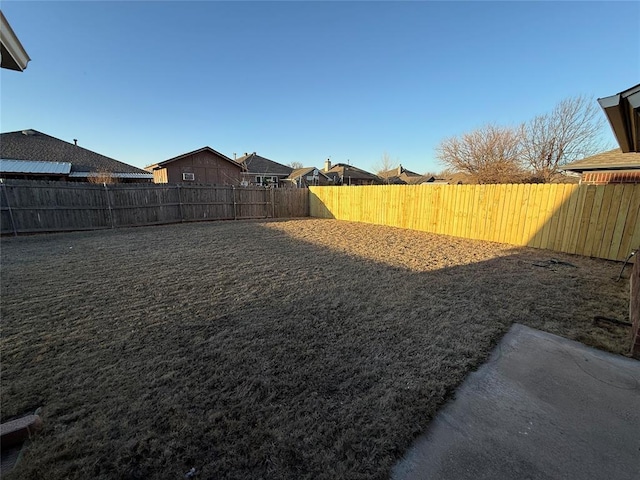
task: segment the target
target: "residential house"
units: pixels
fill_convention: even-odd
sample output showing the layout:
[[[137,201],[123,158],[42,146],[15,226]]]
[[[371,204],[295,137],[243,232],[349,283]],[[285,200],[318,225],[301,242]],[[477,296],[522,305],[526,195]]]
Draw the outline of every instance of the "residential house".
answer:
[[[225,185],[239,185],[242,179],[242,165],[210,147],[206,146],[197,150],[179,155],[164,161],[145,167],[146,170],[153,173],[153,182],[158,183],[191,183]]]
[[[278,187],[282,182],[286,182],[286,180],[293,171],[293,168],[287,166],[258,155],[254,152],[252,153],[246,153],[236,160],[243,167],[242,176],[244,185],[250,185],[271,186]]]
[[[580,184],[585,184],[600,185],[614,183],[640,183],[640,153],[631,152],[629,153],[623,153],[619,148],[588,157],[584,159],[567,164],[562,167],[564,171],[582,175],[580,176]]]
[[[378,176],[382,178],[387,184],[416,185],[436,182],[443,183],[434,177],[430,176],[426,176],[416,173],[404,168],[401,164],[398,167],[390,170],[379,173]]]
[[[0,177],[25,179],[48,180],[85,181],[116,182],[151,182],[153,177],[150,173],[138,168],[79,146],[74,138],[73,144],[32,129],[10,132],[0,134]]]
[[[288,176],[286,180],[296,187],[323,186],[332,185],[333,183],[331,179],[316,167],[304,167],[296,169]]]
[[[349,164],[339,163],[332,166],[330,160],[326,160],[325,163],[325,167],[322,172],[333,181],[334,185],[356,186],[357,185],[380,185],[386,183],[383,179],[374,174],[358,168]]]

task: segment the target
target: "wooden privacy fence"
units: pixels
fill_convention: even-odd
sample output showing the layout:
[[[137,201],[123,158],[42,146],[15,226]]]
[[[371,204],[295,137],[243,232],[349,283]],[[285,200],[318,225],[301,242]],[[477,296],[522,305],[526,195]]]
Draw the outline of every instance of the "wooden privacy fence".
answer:
[[[279,218],[308,216],[308,192],[304,189],[273,189],[261,187],[244,187],[197,185],[153,184],[102,184],[5,180],[0,184],[0,224],[2,234],[10,234],[75,230],[84,230],[208,220]]]
[[[528,246],[612,260],[624,260],[632,250],[640,246],[640,184],[621,184],[600,186],[565,184],[502,184],[498,185],[399,185],[348,187],[310,187],[310,213],[312,217],[332,218],[392,226],[454,236]]]

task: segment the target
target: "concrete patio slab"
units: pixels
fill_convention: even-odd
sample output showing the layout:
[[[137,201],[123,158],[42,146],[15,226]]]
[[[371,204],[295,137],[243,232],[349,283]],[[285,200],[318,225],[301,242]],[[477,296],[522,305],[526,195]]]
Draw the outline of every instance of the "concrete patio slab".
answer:
[[[392,471],[392,480],[537,479],[577,479],[637,480],[640,476],[640,361],[600,351],[561,337],[515,324],[496,347],[487,363],[468,376],[456,393],[456,397],[437,414],[424,436],[419,439]]]

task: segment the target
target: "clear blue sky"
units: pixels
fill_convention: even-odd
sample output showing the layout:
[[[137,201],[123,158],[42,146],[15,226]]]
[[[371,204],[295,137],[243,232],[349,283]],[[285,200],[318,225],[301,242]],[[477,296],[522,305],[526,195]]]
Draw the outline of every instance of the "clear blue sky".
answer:
[[[435,158],[435,147],[443,139],[489,123],[516,124],[551,109],[559,100],[579,94],[600,97],[615,94],[640,82],[640,2],[89,2],[2,2],[2,9],[32,59],[24,73],[1,70],[1,130],[5,132],[32,128],[71,142],[76,137],[84,147],[140,167],[208,145],[230,157],[253,151],[284,164],[297,160],[307,166],[321,166],[326,158],[370,169],[385,152],[408,168],[421,173],[442,169]],[[606,140],[614,141],[607,126]]]

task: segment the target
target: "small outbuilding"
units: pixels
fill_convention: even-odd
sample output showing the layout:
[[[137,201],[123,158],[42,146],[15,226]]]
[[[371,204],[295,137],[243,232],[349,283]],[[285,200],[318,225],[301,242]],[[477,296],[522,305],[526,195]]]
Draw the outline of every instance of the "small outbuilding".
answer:
[[[241,181],[242,166],[235,161],[207,146],[194,151],[182,154],[164,161],[145,167],[148,172],[153,172],[153,183],[193,183],[223,185],[238,185]]]

